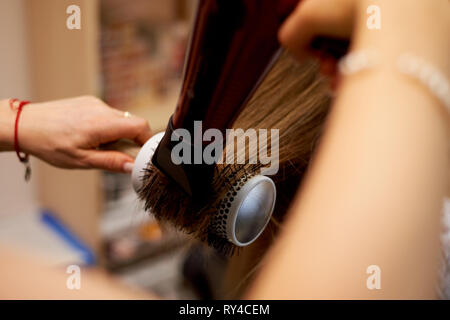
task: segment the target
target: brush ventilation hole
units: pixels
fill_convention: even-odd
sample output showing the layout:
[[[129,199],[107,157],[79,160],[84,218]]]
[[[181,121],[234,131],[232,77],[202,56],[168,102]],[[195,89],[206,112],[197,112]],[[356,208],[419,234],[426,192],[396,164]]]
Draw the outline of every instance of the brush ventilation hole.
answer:
[[[227,179],[231,184],[231,188],[229,190],[218,204],[216,208],[216,211],[212,220],[211,225],[212,232],[221,237],[227,240],[227,227],[228,221],[231,217],[230,212],[232,204],[235,200],[238,193],[248,180],[253,177],[253,175],[245,174],[238,180],[233,183],[230,182],[234,177],[236,173],[232,173]]]

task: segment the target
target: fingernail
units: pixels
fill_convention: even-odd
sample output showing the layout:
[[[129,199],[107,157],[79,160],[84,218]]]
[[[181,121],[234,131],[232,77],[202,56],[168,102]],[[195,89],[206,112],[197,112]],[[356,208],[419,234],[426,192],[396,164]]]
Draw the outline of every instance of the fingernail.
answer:
[[[126,162],[123,166],[123,171],[126,173],[132,173],[134,167],[134,163],[130,162]]]

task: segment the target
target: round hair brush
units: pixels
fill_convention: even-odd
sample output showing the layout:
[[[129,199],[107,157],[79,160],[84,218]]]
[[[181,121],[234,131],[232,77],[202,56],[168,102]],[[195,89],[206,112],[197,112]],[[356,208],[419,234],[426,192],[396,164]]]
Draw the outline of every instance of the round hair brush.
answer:
[[[163,131],[153,136],[141,149],[137,155],[132,175],[132,184],[134,189],[146,203],[146,207],[160,220],[173,222],[178,226],[219,249],[225,246],[223,239],[237,246],[246,246],[255,241],[264,230],[271,217],[276,201],[276,186],[269,177],[244,171],[246,173],[237,175],[241,170],[231,170],[217,174],[211,186],[212,190],[209,201],[204,199],[203,203],[198,203],[188,195],[169,178],[165,178],[152,164],[150,160],[164,135]]]

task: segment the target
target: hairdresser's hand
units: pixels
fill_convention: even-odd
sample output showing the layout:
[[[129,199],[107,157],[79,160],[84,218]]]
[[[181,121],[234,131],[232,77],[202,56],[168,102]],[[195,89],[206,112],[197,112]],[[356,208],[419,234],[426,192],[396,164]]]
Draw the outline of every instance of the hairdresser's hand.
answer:
[[[436,63],[443,62],[441,66],[443,70],[448,70],[448,54],[446,50],[437,51],[433,48],[441,48],[443,43],[448,43],[449,18],[450,6],[448,0],[435,0],[431,1],[415,0],[377,0],[302,0],[280,30],[279,35],[280,43],[300,60],[313,56],[318,57],[321,61],[321,72],[332,77],[336,77],[336,60],[328,55],[313,51],[310,46],[313,39],[318,36],[351,40],[351,49],[355,50],[368,48],[376,50],[390,59],[407,50]],[[374,11],[366,11],[372,4],[380,7],[381,29],[368,29],[367,21]]]
[[[311,48],[311,44],[314,39],[319,36],[327,38],[350,39],[353,28],[354,19],[353,16],[357,0],[302,0],[296,9],[286,21],[280,30],[279,35],[280,42],[300,61],[305,60],[312,56],[314,56],[320,60],[321,72],[330,77],[334,84],[336,80],[336,69],[337,61],[331,55],[327,55],[323,52],[316,52]]]
[[[103,151],[97,149],[100,145],[124,138],[134,140],[137,144],[142,145],[150,138],[151,134],[148,123],[143,119],[135,117],[126,118],[123,112],[110,107],[95,97],[85,96],[74,98],[42,103],[30,104],[24,107],[19,123],[19,143],[22,151],[33,155],[55,166],[63,168],[96,168],[119,172],[130,172],[134,159],[127,155],[117,151]],[[7,101],[1,101],[1,107],[5,113],[5,108]],[[11,150],[13,135],[9,134],[9,145]],[[15,114],[11,114],[9,123],[13,123]],[[13,132],[12,124],[7,132]]]
[[[296,9],[285,22],[279,32],[279,38],[281,43],[285,47],[300,60],[306,59],[311,55],[318,54],[313,52],[310,46],[313,39],[318,36],[343,39],[348,39],[351,35],[353,27],[353,16],[355,7],[358,0],[304,0],[299,3]]]

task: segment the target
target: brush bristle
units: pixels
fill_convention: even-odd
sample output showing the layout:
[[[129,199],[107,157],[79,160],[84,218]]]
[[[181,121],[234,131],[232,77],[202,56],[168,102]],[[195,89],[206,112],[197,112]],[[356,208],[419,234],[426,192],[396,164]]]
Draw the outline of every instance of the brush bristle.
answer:
[[[175,182],[168,178],[149,162],[143,176],[143,185],[139,192],[139,197],[144,203],[144,207],[146,211],[154,215],[157,220],[163,223],[169,223],[175,226],[179,230],[207,244],[222,254],[228,256],[232,255],[236,252],[237,247],[226,239],[215,233],[212,227],[212,220],[218,211],[220,203],[223,197],[232,187],[234,183],[246,175],[251,176],[259,169],[259,165],[233,166],[228,166],[216,167],[212,186],[205,186],[212,189],[209,198],[201,203],[197,202],[191,197],[186,194]]]

